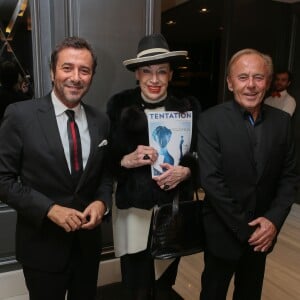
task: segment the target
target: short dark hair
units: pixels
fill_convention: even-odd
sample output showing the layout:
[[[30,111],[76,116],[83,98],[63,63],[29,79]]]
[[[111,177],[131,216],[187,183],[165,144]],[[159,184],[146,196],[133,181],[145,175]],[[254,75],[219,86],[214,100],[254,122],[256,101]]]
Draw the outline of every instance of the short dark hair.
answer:
[[[277,74],[281,74],[285,73],[288,74],[288,80],[291,81],[292,81],[292,75],[291,71],[287,70],[289,69],[282,68],[278,68],[275,73],[275,77]]]
[[[58,53],[67,48],[82,49],[86,49],[91,53],[93,61],[93,68],[92,70],[94,75],[96,71],[97,62],[97,58],[92,47],[91,46],[85,39],[78,37],[72,36],[74,37],[68,37],[66,38],[60,43],[56,46],[51,55],[51,58],[50,67],[54,74],[58,58]]]

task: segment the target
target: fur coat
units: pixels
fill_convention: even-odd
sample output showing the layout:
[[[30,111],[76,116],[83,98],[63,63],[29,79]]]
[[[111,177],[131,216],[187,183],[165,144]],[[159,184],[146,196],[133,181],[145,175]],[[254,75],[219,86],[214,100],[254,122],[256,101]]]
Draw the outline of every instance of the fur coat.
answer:
[[[142,99],[140,88],[124,91],[112,97],[108,103],[107,112],[110,118],[112,127],[111,134],[111,166],[117,182],[116,199],[116,204],[119,209],[126,209],[132,207],[144,209],[150,209],[157,204],[161,205],[172,201],[175,193],[179,190],[180,200],[187,200],[191,199],[198,182],[198,164],[195,153],[196,149],[197,127],[197,120],[201,110],[200,105],[197,99],[193,97],[177,97],[169,91],[166,99],[156,104],[147,103]],[[180,165],[189,167],[192,175],[188,180],[182,182],[174,189],[167,191],[161,190],[157,184],[151,177],[150,166],[127,169],[120,166],[120,162],[123,156],[136,150],[138,145],[148,145],[148,124],[144,109],[152,109],[163,106],[168,111],[177,111],[182,112],[189,111],[193,111],[193,126],[191,147],[190,151],[181,158]]]

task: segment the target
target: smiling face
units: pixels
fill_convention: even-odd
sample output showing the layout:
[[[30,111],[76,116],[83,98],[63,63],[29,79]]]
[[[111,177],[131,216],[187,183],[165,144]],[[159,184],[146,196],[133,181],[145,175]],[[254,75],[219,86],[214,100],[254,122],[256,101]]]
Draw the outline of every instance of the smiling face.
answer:
[[[168,84],[172,77],[172,73],[169,62],[160,64],[139,67],[135,72],[136,78],[139,82],[140,87],[143,95],[148,99],[154,101],[162,98],[167,95]]]
[[[253,54],[245,54],[236,59],[236,60],[232,65],[229,74],[227,78],[228,89],[233,92],[235,100],[243,107],[252,114],[253,117],[256,118],[260,110],[261,104],[264,98],[264,96],[269,87],[270,83],[270,75],[265,61],[260,55],[252,53]]]
[[[93,60],[90,51],[86,49],[64,48],[58,54],[57,62],[51,73],[52,80],[53,84],[53,89],[55,94],[60,101],[70,108],[74,107],[80,102],[82,98],[87,92],[90,86],[92,80],[93,74]]]

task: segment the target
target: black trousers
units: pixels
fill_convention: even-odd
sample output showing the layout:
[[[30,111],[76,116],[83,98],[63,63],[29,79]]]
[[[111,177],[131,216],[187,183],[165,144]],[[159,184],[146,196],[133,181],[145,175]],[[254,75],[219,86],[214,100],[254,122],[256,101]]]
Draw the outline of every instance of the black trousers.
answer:
[[[235,261],[218,258],[207,252],[204,253],[204,257],[205,267],[201,277],[202,289],[200,295],[200,300],[226,300],[227,293],[231,278],[234,276],[234,289],[233,300],[260,300],[262,289],[265,269],[266,253],[254,252],[249,246],[239,260]]]
[[[160,280],[155,281],[154,260],[148,252],[147,250],[138,253],[125,255],[120,258],[121,264],[122,282],[129,288],[135,288],[139,287],[146,288],[152,288],[155,284],[161,286],[159,287],[164,288],[172,287],[175,283],[179,261],[179,259],[175,259],[175,260],[168,268],[159,279]]]
[[[66,291],[68,293],[67,300],[94,300],[97,292],[97,284],[99,264],[99,259],[88,257],[82,254],[80,247],[77,243],[74,243],[72,255],[66,269],[60,272],[48,272],[31,268],[23,265],[23,271],[27,288],[29,292],[30,300],[65,300]]]
[[[178,266],[180,259],[178,258],[173,261],[159,279],[155,281],[154,260],[148,250],[147,250],[133,254],[128,254],[120,257],[121,265],[122,281],[128,290],[143,290],[146,295],[156,293],[161,295],[164,294],[169,294],[174,284],[176,279]],[[139,297],[132,297],[132,299],[139,299]],[[156,296],[155,299],[160,299],[161,297]],[[148,299],[145,295],[144,300]],[[165,297],[165,300],[169,298]]]

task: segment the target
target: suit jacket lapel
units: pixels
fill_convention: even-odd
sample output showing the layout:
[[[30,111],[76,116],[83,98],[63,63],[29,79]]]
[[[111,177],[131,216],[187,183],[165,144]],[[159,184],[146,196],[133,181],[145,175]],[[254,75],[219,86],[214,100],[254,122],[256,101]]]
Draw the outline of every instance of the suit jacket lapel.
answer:
[[[269,154],[272,146],[272,134],[270,134],[274,131],[274,127],[272,130],[272,122],[269,122],[266,120],[267,116],[267,112],[266,112],[263,120],[261,126],[262,126],[261,131],[261,135],[263,138],[261,139],[260,144],[261,145],[259,150],[260,156],[258,159],[260,160],[258,177],[259,180],[263,174],[266,167],[268,163],[269,158]]]
[[[84,105],[86,114],[87,120],[90,136],[90,152],[86,167],[91,163],[95,150],[97,146],[98,138],[99,134],[97,122],[93,114],[91,114],[89,107],[88,107]]]
[[[232,106],[230,107],[229,105],[229,109],[232,109],[234,112],[232,120],[232,128],[233,132],[230,134],[236,137],[236,141],[235,142],[242,146],[240,151],[246,152],[244,153],[247,155],[246,160],[247,161],[251,164],[251,167],[255,169],[255,162],[253,152],[253,148],[249,134],[249,133],[246,126],[245,121],[238,108],[234,102],[232,102]]]
[[[94,116],[91,112],[89,107],[82,103],[84,107],[88,125],[90,137],[90,151],[88,159],[86,166],[77,186],[76,190],[78,190],[86,178],[88,173],[87,170],[91,167],[94,153],[97,146],[98,138],[98,128],[96,120]]]
[[[245,120],[241,116],[239,112],[235,114],[236,118],[235,122],[236,126],[235,127],[239,142],[245,144],[244,150],[248,153],[249,161],[252,167],[257,173],[257,181],[259,181],[263,173],[268,161],[268,155],[270,148],[272,144],[271,140],[272,124],[266,121],[267,111],[264,112],[266,113],[262,122],[259,126],[261,126],[261,134],[262,140],[259,142],[260,148],[258,149],[259,157],[257,158],[258,162],[255,162],[253,145],[252,145],[250,136],[248,131],[245,125]],[[232,109],[238,110],[234,103]],[[244,131],[239,129],[244,128]]]
[[[50,95],[49,95],[39,100],[38,101],[39,107],[37,111],[37,117],[39,121],[41,128],[46,139],[50,150],[57,159],[57,163],[60,169],[65,173],[63,177],[68,178],[71,180],[71,176],[68,167],[62,143],[60,137],[57,123]]]

